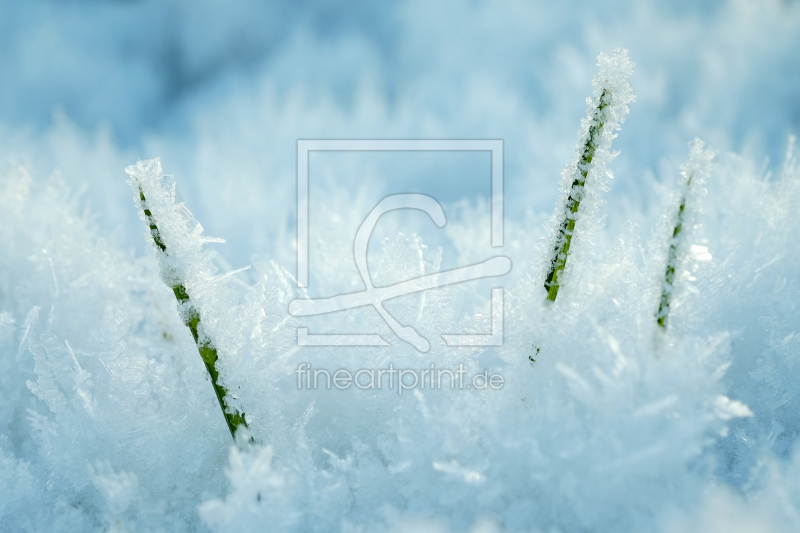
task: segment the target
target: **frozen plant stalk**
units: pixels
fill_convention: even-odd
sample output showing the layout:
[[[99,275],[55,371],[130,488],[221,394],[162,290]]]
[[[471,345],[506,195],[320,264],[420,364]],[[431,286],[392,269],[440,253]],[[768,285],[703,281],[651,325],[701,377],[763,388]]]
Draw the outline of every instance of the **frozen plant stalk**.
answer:
[[[555,301],[564,275],[577,223],[595,212],[601,203],[599,193],[604,187],[604,177],[607,173],[605,165],[617,155],[610,152],[612,141],[628,113],[628,105],[636,98],[627,80],[633,72],[634,64],[628,59],[627,50],[616,49],[612,57],[602,53],[598,57],[599,72],[592,80],[594,97],[587,99],[587,118],[582,120],[577,148],[572,161],[562,172],[562,198],[551,222],[553,234],[548,250],[552,251],[548,259],[546,280],[544,284],[548,300]]]
[[[682,256],[685,252],[686,248],[685,242],[691,226],[691,218],[686,208],[688,199],[696,199],[713,167],[712,161],[715,155],[715,151],[703,149],[704,143],[697,137],[690,145],[690,152],[688,160],[681,167],[682,182],[680,202],[674,221],[672,235],[669,241],[669,248],[659,307],[656,316],[659,327],[666,329],[676,272],[682,261]]]
[[[133,189],[140,216],[147,224],[159,265],[162,279],[173,291],[178,302],[178,309],[184,323],[190,330],[209,374],[217,398],[232,436],[240,426],[247,427],[244,416],[229,407],[226,400],[228,392],[220,383],[218,371],[216,365],[218,358],[217,348],[202,326],[200,314],[189,293],[213,294],[211,255],[201,250],[202,245],[208,242],[225,242],[217,239],[202,236],[202,227],[194,220],[184,204],[175,202],[175,185],[169,177],[162,177],[160,159],[139,162],[125,169],[130,176],[128,182]]]

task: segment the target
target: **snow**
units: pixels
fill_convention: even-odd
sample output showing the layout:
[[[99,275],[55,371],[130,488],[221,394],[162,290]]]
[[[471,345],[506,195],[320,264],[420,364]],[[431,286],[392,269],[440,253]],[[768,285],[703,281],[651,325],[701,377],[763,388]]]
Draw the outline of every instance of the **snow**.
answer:
[[[752,175],[746,158],[730,156],[707,176],[707,188],[725,184],[729,193],[697,197],[699,225],[684,238],[713,258],[693,265],[695,291],[676,293],[675,320],[659,344],[654,343],[657,328],[652,310],[660,291],[641,259],[641,241],[629,230],[616,238],[607,253],[580,266],[582,295],[569,297],[570,305],[545,306],[541,280],[521,274],[508,290],[505,346],[465,350],[432,343],[436,365],[463,361],[471,369],[483,368],[486,354],[495,353],[493,368],[506,376],[503,389],[482,391],[420,390],[404,396],[372,390],[296,390],[294,369],[301,360],[315,367],[370,368],[386,356],[385,348],[296,348],[286,308],[297,293],[278,264],[264,267],[255,285],[236,288],[235,276],[218,277],[206,236],[175,195],[172,178],[163,177],[158,160],[141,162],[128,169],[137,188],[141,187],[173,258],[154,262],[157,249],[138,259],[118,250],[75,214],[75,202],[57,178],[40,185],[16,169],[4,175],[3,187],[21,192],[22,209],[5,210],[5,266],[14,283],[18,307],[4,315],[6,354],[16,354],[19,340],[26,344],[16,371],[4,375],[5,427],[18,442],[2,441],[7,483],[15,496],[3,506],[3,521],[21,526],[33,520],[18,501],[39,501],[42,523],[62,523],[64,528],[169,529],[249,530],[269,522],[275,530],[392,529],[409,520],[434,519],[457,531],[487,522],[509,530],[535,528],[640,530],[703,517],[706,491],[723,484],[713,506],[737,498],[724,490],[745,491],[749,498],[769,498],[783,474],[759,475],[756,465],[793,460],[785,429],[793,425],[793,333],[786,333],[794,292],[786,289],[794,261],[735,261],[742,224],[763,237],[748,250],[749,258],[776,249],[776,240],[797,230],[788,199],[796,197],[800,182],[792,170],[773,183]],[[231,443],[199,357],[180,318],[174,297],[160,279],[182,280],[220,340],[219,372],[248,416],[256,443]],[[749,338],[736,329],[741,319],[722,312],[731,297],[757,300],[769,286],[775,286],[767,303],[776,318],[748,325],[761,331]],[[407,299],[394,306],[400,315],[449,304],[456,290],[449,288],[422,302]],[[390,360],[398,367],[421,367],[418,352],[394,343]],[[387,244],[429,262],[438,254],[405,237]],[[747,484],[722,466],[731,462],[751,472]],[[534,337],[542,346],[535,365],[526,360]],[[405,275],[407,264],[395,260],[386,275]],[[531,250],[546,234],[529,235],[523,249]],[[757,189],[760,197],[735,192],[735,187]],[[735,280],[735,295],[721,286],[724,279]],[[462,219],[452,232],[475,231]],[[509,235],[526,233],[512,221]],[[16,377],[28,375],[27,394]],[[792,258],[793,248],[781,247],[783,257]],[[758,392],[766,379],[772,393]],[[789,513],[768,519],[792,521]]]
[[[800,171],[794,140],[797,80],[790,68],[796,54],[800,4],[777,2],[662,6],[639,1],[546,8],[542,3],[409,2],[382,14],[370,10],[340,20],[321,7],[240,7],[221,13],[174,1],[178,32],[156,4],[0,4],[0,25],[15,24],[0,40],[6,79],[0,91],[0,433],[0,531],[795,531],[800,529],[800,388],[798,292]],[[444,178],[424,167],[374,161],[313,160],[318,177],[310,239],[314,249],[311,287],[300,290],[294,280],[295,139],[324,138],[504,138],[506,159],[506,247],[513,269],[504,282],[505,344],[497,347],[447,347],[440,333],[486,333],[491,326],[490,281],[450,286],[385,302],[388,311],[432,342],[426,355],[397,339],[374,310],[365,308],[302,322],[287,312],[290,300],[356,291],[362,284],[352,257],[353,226],[406,174],[416,171],[440,193],[448,224],[435,229],[429,220],[386,216],[370,241],[369,264],[376,287],[486,259],[491,209],[484,193],[459,182],[482,161],[456,162]],[[582,101],[608,87],[620,97],[609,112],[613,124],[588,175],[575,247],[557,302],[546,304],[542,264],[555,232],[545,222],[562,208],[578,164],[572,152],[588,131]],[[503,374],[500,390],[297,390],[299,364],[328,369],[457,367]],[[184,283],[205,330],[219,350],[218,370],[235,409],[246,413],[254,444],[242,433],[233,443],[180,305],[169,287]],[[388,339],[391,347],[296,347],[299,325],[318,333],[373,330]],[[655,320],[680,198],[687,200],[667,329]],[[139,217],[141,186],[170,254],[162,254]],[[558,200],[558,170],[566,163],[561,194]],[[53,100],[65,107],[50,120]]]

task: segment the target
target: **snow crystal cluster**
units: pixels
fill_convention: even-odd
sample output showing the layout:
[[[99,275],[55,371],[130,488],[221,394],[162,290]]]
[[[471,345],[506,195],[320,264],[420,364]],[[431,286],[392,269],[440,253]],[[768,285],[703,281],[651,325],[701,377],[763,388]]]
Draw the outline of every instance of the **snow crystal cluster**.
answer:
[[[7,166],[0,179],[0,474],[0,530],[19,531],[738,531],[792,531],[800,527],[800,419],[800,338],[797,334],[800,250],[794,243],[800,224],[794,212],[800,198],[800,172],[791,146],[780,176],[773,176],[749,156],[727,153],[710,167],[710,152],[693,142],[682,181],[693,175],[691,187],[675,186],[649,243],[642,242],[635,212],[619,233],[604,230],[600,202],[612,138],[634,96],[627,84],[632,65],[622,51],[600,58],[600,72],[579,139],[585,142],[602,91],[613,94],[598,148],[588,171],[563,290],[556,302],[547,303],[541,254],[550,251],[556,225],[543,226],[544,213],[506,221],[505,235],[514,268],[505,281],[504,345],[483,348],[446,346],[440,333],[485,333],[491,326],[490,285],[455,285],[397,298],[385,304],[399,322],[412,325],[432,343],[426,355],[396,338],[372,308],[352,309],[309,322],[288,315],[289,301],[308,296],[290,274],[291,264],[254,259],[251,271],[236,271],[208,248],[210,242],[155,159],[128,167],[138,207],[144,195],[168,254],[145,232],[154,249],[137,256],[119,236],[99,228],[77,193],[70,192],[59,175],[34,180],[22,165]],[[376,287],[438,271],[449,252],[463,265],[474,261],[470,250],[491,215],[487,205],[446,204],[448,248],[427,246],[425,234],[392,229],[370,256]],[[505,378],[500,389],[454,389],[300,388],[297,369],[302,364],[328,369],[464,367],[472,374],[488,370]],[[232,442],[195,344],[170,287],[183,283],[220,355],[217,366],[233,407],[245,413],[255,442]],[[324,296],[358,289],[360,279],[352,261],[334,252],[353,239],[324,225],[312,230],[309,241],[320,250],[314,289]],[[300,326],[350,332],[375,331],[391,341],[388,347],[299,347],[296,335]],[[687,199],[667,329],[663,333],[655,320],[679,198]],[[318,207],[320,220],[354,219],[373,208],[359,192],[337,189]],[[568,196],[581,153],[562,175]]]

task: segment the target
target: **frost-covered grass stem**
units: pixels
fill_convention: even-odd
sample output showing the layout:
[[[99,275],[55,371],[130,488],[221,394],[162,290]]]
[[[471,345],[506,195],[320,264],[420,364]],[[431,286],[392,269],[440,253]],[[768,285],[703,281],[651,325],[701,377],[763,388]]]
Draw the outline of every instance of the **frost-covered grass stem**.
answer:
[[[657,317],[657,322],[661,328],[666,328],[671,296],[675,275],[675,270],[678,260],[678,248],[680,235],[682,230],[686,201],[686,195],[682,196],[670,244],[667,263]],[[689,175],[686,185],[687,187],[691,186],[693,175]]]
[[[692,227],[697,224],[700,205],[699,199],[704,193],[703,187],[713,167],[712,162],[715,156],[715,152],[704,148],[704,143],[699,139],[695,139],[690,145],[689,159],[681,166],[681,173],[684,180],[681,185],[680,202],[676,213],[672,219],[671,230],[666,265],[661,283],[662,290],[656,317],[657,322],[661,329],[666,329],[668,324],[670,308],[672,304],[677,272],[689,247],[686,241]]]
[[[563,286],[573,271],[579,272],[591,254],[591,237],[602,224],[598,214],[603,201],[601,192],[606,189],[606,179],[612,177],[607,165],[618,155],[610,151],[612,142],[630,110],[628,106],[636,98],[628,81],[633,72],[634,64],[630,61],[626,50],[616,48],[613,55],[599,54],[597,63],[598,71],[592,80],[592,97],[586,99],[586,114],[578,131],[578,141],[570,162],[563,169],[561,175],[561,197],[549,224],[550,230],[548,240],[541,248],[542,260],[539,275],[544,282],[547,300],[554,302]]]
[[[565,269],[576,221],[575,216],[578,212],[590,166],[600,142],[600,135],[606,119],[605,110],[611,104],[612,95],[609,91],[604,89],[599,100],[599,104],[594,115],[578,166],[578,171],[572,183],[563,220],[559,229],[550,269],[545,282],[545,287],[548,291],[547,298],[552,301],[556,300],[560,284],[559,276]]]
[[[241,426],[248,428],[244,415],[237,412],[231,414],[226,402],[227,390],[219,384],[219,377],[216,364],[218,358],[217,349],[209,339],[201,339],[199,333],[200,318],[199,314],[193,305],[185,287],[181,282],[171,287],[181,308],[185,324],[190,330],[201,357],[211,378],[212,385],[226,421],[229,430],[234,439],[237,429]],[[147,203],[143,190],[139,186],[139,196],[145,217],[155,244],[163,254],[167,254],[167,249]]]

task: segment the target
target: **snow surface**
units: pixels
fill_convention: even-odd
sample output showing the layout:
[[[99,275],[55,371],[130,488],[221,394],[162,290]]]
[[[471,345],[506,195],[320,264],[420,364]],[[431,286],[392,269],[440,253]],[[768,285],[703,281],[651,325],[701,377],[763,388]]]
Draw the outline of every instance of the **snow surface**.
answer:
[[[351,17],[330,6],[250,5],[222,11],[193,3],[0,3],[0,61],[6,74],[0,92],[0,361],[0,531],[797,531],[800,527],[800,364],[798,254],[800,168],[790,132],[797,129],[799,3],[774,1],[654,4],[639,1],[550,5],[542,3],[403,2],[382,13],[369,6]],[[387,302],[387,309],[432,341],[425,356],[399,341],[368,308],[339,314],[313,325],[373,327],[392,341],[391,349],[296,348],[296,319],[287,316],[288,301],[308,295],[294,284],[294,170],[296,138],[502,138],[506,141],[506,249],[514,267],[505,286],[505,345],[484,350],[446,347],[438,333],[488,330],[490,283],[449,287]],[[629,80],[638,97],[612,148],[622,153],[606,166],[617,176],[596,193],[599,207],[582,220],[585,237],[555,304],[545,302],[539,250],[553,235],[544,224],[558,204],[558,171],[571,157],[598,51],[627,47],[638,68]],[[380,286],[480,259],[490,204],[452,175],[438,184],[449,223],[437,233],[417,220],[387,218],[372,240],[373,281]],[[317,254],[309,295],[357,290],[350,230],[407,168],[359,162],[342,169],[321,159],[318,194],[311,237]],[[147,166],[159,207],[175,224],[165,231],[184,252],[177,267],[198,289],[198,304],[220,353],[219,370],[236,407],[246,413],[256,444],[232,443],[195,345],[178,312],[125,181],[124,167],[160,155],[163,169]],[[378,367],[389,363],[408,368],[466,366],[504,374],[505,387],[488,391],[297,390],[295,369],[301,361],[322,369]],[[654,319],[683,180],[678,168],[695,136],[719,153],[702,186],[691,190],[668,328],[662,334]],[[198,222],[230,244],[210,246]]]

